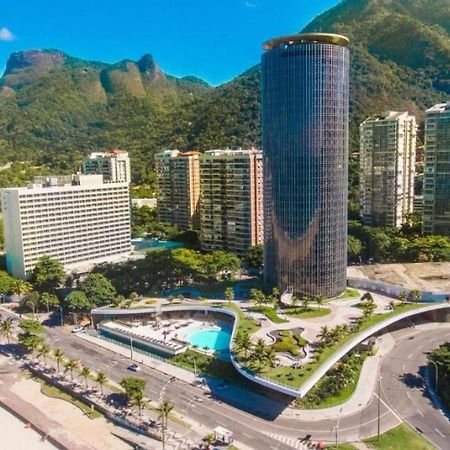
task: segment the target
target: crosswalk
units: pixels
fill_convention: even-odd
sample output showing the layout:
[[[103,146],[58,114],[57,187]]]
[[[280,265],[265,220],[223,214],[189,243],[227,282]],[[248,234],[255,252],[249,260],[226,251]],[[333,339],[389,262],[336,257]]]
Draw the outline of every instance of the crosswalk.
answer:
[[[263,433],[267,436],[282,443],[291,447],[298,450],[307,450],[311,448],[306,443],[302,443],[298,438],[285,436],[280,435],[272,433]]]

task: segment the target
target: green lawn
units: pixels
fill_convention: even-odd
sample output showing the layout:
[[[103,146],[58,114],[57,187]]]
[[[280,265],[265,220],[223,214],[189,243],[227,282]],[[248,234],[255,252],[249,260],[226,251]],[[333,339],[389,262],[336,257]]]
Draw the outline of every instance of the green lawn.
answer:
[[[421,450],[434,450],[437,448],[434,446],[417,433],[408,425],[403,423],[395,428],[380,435],[380,439],[378,442],[376,437],[371,438],[364,441],[370,448],[381,450],[398,450],[402,449]]]
[[[395,311],[386,314],[374,315],[370,319],[365,321],[357,332],[351,333],[345,336],[337,343],[331,347],[327,347],[321,352],[318,360],[308,364],[298,369],[293,369],[290,367],[283,366],[271,368],[267,367],[263,368],[260,375],[279,383],[297,388],[319,368],[333,354],[350,340],[360,333],[378,323],[398,314],[423,307],[423,304],[407,304],[398,306]]]
[[[352,378],[347,386],[337,395],[322,395],[323,399],[316,398],[315,394],[320,393],[322,389],[326,389],[327,382],[329,377],[327,375],[322,378],[305,397],[296,401],[297,405],[302,408],[313,409],[320,409],[335,406],[343,403],[349,399],[354,392],[358,383],[363,364],[367,356],[369,356],[367,352],[361,352],[359,359],[355,356],[351,356],[354,362],[353,368],[354,372]]]
[[[349,443],[339,443],[338,445],[338,449],[341,450],[359,450],[355,446]],[[336,446],[334,445],[327,445],[326,448],[326,450],[331,450],[336,449]]]
[[[256,306],[251,308],[251,311],[261,313],[265,315],[268,319],[275,323],[287,323],[288,321],[278,316],[276,311],[273,307],[267,306]]]
[[[296,307],[292,308],[288,308],[284,309],[284,312],[291,317],[296,318],[303,319],[307,319],[321,317],[325,316],[331,313],[331,309],[327,308],[307,308],[307,309],[300,307]]]
[[[56,387],[50,385],[40,380],[41,384],[41,393],[47,396],[54,398],[63,400],[68,402],[79,408],[85,415],[91,419],[95,419],[100,417],[103,415],[99,412],[91,409],[91,407],[77,399],[73,397],[69,394],[60,390]]]
[[[342,295],[330,300],[341,300],[353,298],[357,298],[361,295],[359,293],[356,289],[348,288],[341,294]]]
[[[221,303],[213,305],[220,308],[229,309],[233,311],[237,314],[239,318],[238,322],[237,333],[244,332],[251,334],[257,331],[261,327],[256,321],[251,318],[247,317],[245,313],[235,304],[232,303],[220,304]]]

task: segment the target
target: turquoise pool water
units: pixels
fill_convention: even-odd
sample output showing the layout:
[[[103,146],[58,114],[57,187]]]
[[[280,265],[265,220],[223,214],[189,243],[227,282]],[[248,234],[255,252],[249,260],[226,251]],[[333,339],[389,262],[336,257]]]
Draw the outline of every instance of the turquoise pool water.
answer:
[[[154,239],[144,239],[133,239],[132,244],[134,248],[134,251],[139,252],[143,252],[149,250],[155,250],[164,249],[169,250],[177,248],[183,247],[183,244],[179,242],[169,241],[165,241]]]
[[[223,328],[219,330],[209,330],[193,329],[187,337],[191,345],[196,345],[200,350],[206,347],[210,350],[222,352],[229,350],[229,346],[231,337],[231,332],[228,328]]]

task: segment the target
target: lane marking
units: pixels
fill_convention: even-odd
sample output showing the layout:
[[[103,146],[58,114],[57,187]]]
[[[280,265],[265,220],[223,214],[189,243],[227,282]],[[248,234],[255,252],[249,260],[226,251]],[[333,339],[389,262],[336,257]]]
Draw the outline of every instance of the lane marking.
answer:
[[[410,358],[414,355],[412,353],[408,355],[407,359],[412,359]]]
[[[397,419],[401,422],[403,422],[403,419],[387,404],[381,397],[380,398],[376,392],[375,394],[374,394],[377,399],[378,397],[380,401]]]
[[[424,417],[424,415],[419,409],[418,411],[419,415],[422,417]]]
[[[444,438],[446,437],[439,429],[435,428],[435,430],[440,436]]]
[[[406,392],[406,394],[409,400],[412,401],[411,397],[409,392]]]

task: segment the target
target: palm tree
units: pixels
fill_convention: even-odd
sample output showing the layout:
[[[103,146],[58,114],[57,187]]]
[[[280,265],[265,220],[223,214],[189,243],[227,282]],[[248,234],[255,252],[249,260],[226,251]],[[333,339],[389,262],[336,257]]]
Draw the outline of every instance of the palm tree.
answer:
[[[302,305],[302,307],[306,310],[307,310],[310,302],[310,297],[306,295],[303,295],[301,299]]]
[[[275,349],[271,346],[266,349],[264,357],[266,363],[272,367],[274,367],[276,362],[278,361],[278,358],[276,354],[277,353]]]
[[[96,380],[100,388],[102,396],[103,396],[103,386],[108,383],[108,379],[105,373],[103,372],[98,372],[97,375]]]
[[[13,322],[11,318],[7,318],[0,323],[0,333],[2,337],[6,338],[8,344],[10,344],[10,340],[12,336],[13,332]]]
[[[78,364],[77,360],[73,359],[69,359],[65,364],[65,372],[70,371],[71,379],[72,382],[73,380],[73,371],[78,365]]]
[[[421,300],[422,296],[421,292],[417,289],[414,289],[410,291],[409,296],[412,302],[416,303],[420,301],[418,300]]]
[[[144,394],[142,390],[138,390],[132,394],[131,400],[131,404],[134,405],[138,406],[138,413],[140,417],[141,415],[142,408],[144,405]]]
[[[59,348],[55,349],[54,350],[53,352],[57,366],[57,371],[59,374],[60,370],[60,365],[62,361],[63,363],[64,358],[64,354],[61,349],[57,349]]]
[[[291,302],[293,307],[296,307],[297,303],[298,305],[299,300],[300,300],[298,296],[294,295],[292,295]]]
[[[250,337],[248,333],[247,332],[243,332],[238,334],[235,340],[235,342],[238,352],[243,351],[245,360],[247,360],[248,356],[248,352],[251,350],[253,345]]]
[[[232,287],[227,287],[225,291],[225,295],[228,302],[231,303],[234,299],[234,291]]]
[[[330,331],[328,327],[329,326],[324,325],[323,327],[322,325],[320,332],[318,336],[321,342],[322,342],[325,344],[329,341],[330,337]]]
[[[49,353],[50,353],[50,349],[48,345],[44,344],[42,344],[37,350],[37,356],[39,357],[43,357],[44,361],[44,365],[48,364],[46,359]]]
[[[253,349],[252,356],[251,354],[251,359],[256,362],[257,368],[259,370],[261,370],[264,365],[266,361],[266,345],[263,339],[259,338],[257,342]]]
[[[168,419],[168,417],[174,406],[168,401],[164,400],[160,405],[158,409],[159,415],[158,417],[161,419],[162,431],[162,437],[163,449],[165,449],[165,431],[167,427]]]
[[[85,379],[86,389],[88,388],[88,378],[91,372],[91,370],[87,367],[83,367],[79,375]]]
[[[317,304],[318,308],[320,308],[322,304],[323,304],[325,299],[322,295],[318,294],[319,295],[316,295],[314,299]]]
[[[398,298],[402,304],[406,303],[408,299],[408,295],[405,291],[401,291],[398,296]]]

